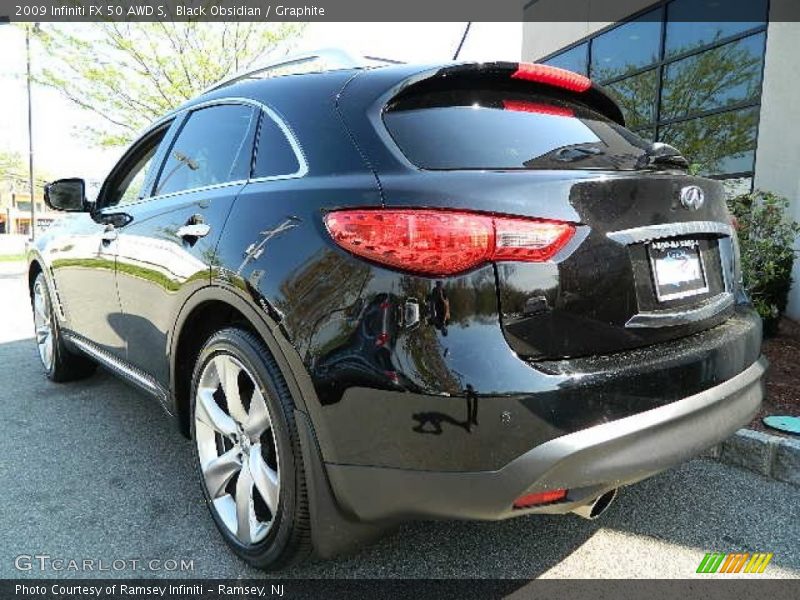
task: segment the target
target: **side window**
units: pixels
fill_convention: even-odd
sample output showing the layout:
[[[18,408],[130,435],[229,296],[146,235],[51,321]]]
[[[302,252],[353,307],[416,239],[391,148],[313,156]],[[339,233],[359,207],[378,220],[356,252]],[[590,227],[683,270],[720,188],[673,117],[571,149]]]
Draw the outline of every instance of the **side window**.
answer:
[[[157,146],[154,146],[150,152],[139,161],[131,172],[130,182],[123,189],[118,205],[123,205],[138,201],[143,198],[143,186],[145,182],[146,176],[150,168]]]
[[[141,200],[147,195],[147,191],[143,187],[147,179],[147,175],[157,150],[169,127],[165,125],[160,130],[144,141],[116,176],[111,185],[104,206],[113,206],[129,204]]]
[[[217,105],[192,112],[180,131],[168,155],[160,174],[155,194],[161,195],[213,185],[248,179],[250,174],[256,109],[245,105]]]
[[[297,173],[300,169],[298,158],[283,130],[273,118],[266,114],[262,114],[254,173],[254,177],[272,177],[284,175],[291,175]]]

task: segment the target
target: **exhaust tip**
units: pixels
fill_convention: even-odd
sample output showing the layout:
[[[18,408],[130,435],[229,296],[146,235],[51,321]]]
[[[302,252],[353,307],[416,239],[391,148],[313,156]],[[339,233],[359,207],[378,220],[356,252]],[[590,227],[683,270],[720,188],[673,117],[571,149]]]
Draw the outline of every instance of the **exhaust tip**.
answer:
[[[590,520],[596,519],[606,511],[616,498],[617,494],[617,489],[613,489],[605,493],[586,505],[576,508],[572,512],[583,518]]]

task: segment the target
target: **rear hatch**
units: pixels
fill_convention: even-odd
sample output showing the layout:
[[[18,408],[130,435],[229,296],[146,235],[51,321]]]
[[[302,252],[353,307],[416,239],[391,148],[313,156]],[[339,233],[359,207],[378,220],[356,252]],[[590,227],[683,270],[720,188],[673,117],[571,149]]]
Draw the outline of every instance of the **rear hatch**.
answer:
[[[366,108],[371,127],[358,127],[352,106],[350,123],[379,177],[387,207],[457,209],[568,222],[576,226],[572,240],[545,262],[496,262],[495,267],[502,328],[510,345],[519,354],[530,359],[549,359],[617,352],[687,335],[723,322],[733,311],[734,239],[720,183],[689,176],[672,162],[654,163],[652,145],[624,128],[620,110],[598,89],[579,76],[544,70],[527,77],[523,66],[504,64],[447,67],[406,78],[378,98],[377,104]]]

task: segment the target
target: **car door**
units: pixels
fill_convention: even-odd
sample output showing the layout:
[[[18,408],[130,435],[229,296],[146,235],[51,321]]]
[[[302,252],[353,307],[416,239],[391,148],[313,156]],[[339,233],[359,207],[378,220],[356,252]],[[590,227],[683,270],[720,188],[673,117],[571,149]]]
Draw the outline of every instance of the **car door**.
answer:
[[[215,254],[218,239],[233,202],[250,177],[254,141],[260,112],[257,107],[241,101],[221,101],[192,108],[176,119],[173,136],[169,140],[147,198],[121,207],[130,221],[118,230],[117,253],[117,285],[121,306],[122,331],[127,344],[127,360],[134,366],[148,374],[166,388],[168,384],[168,337],[180,308],[191,293],[210,282],[210,268],[216,263]]]
[[[62,234],[55,236],[46,249],[52,268],[57,292],[65,313],[67,329],[91,342],[101,350],[119,358],[125,358],[126,346],[120,326],[120,308],[115,279],[115,268],[117,248],[117,228],[124,225],[127,217],[121,214],[117,205],[141,196],[150,165],[169,127],[167,123],[155,128],[132,146],[110,173],[103,185],[92,213],[76,213],[66,217]]]

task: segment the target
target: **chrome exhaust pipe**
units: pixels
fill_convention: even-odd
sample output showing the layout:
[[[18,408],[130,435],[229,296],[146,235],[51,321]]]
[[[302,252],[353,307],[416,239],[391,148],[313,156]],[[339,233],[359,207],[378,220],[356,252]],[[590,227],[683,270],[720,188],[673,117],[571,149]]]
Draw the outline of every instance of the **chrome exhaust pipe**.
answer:
[[[617,494],[617,489],[613,489],[600,496],[591,502],[575,509],[572,512],[583,518],[590,520],[593,520],[597,518],[606,511],[615,499]]]

